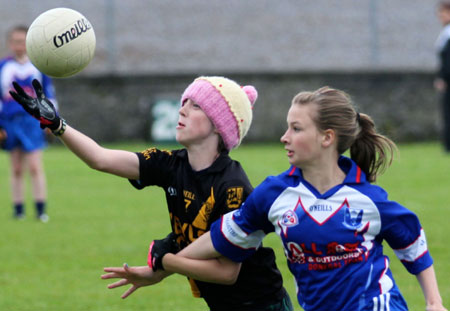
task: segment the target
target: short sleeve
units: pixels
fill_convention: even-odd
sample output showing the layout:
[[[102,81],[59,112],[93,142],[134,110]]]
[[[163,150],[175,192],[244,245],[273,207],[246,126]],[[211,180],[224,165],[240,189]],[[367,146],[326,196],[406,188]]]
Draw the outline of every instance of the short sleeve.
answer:
[[[139,159],[139,166],[140,176],[139,180],[129,180],[134,187],[138,189],[142,189],[148,186],[154,186],[152,185],[163,187],[167,186],[174,174],[176,155],[171,151],[161,150],[154,148],[150,148],[136,153]]]

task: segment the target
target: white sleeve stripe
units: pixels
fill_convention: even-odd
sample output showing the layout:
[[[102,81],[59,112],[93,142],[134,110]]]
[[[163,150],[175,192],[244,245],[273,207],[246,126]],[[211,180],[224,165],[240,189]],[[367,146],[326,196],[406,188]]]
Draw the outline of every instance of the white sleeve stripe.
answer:
[[[262,241],[265,235],[265,233],[261,230],[256,231],[250,234],[248,234],[244,231],[234,222],[233,217],[233,213],[227,213],[222,218],[221,227],[221,231],[223,235],[227,240],[230,243],[237,247],[244,249],[254,249],[258,248]]]
[[[409,262],[413,262],[424,255],[428,250],[427,248],[427,244],[425,234],[423,230],[424,229],[421,229],[419,237],[411,244],[408,246],[404,248],[400,249],[395,249],[394,252],[398,258],[402,261]]]

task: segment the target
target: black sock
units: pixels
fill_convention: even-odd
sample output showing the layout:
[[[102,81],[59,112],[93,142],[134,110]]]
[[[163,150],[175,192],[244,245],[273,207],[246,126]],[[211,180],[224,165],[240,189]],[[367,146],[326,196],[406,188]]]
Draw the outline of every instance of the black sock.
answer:
[[[37,214],[38,217],[43,214],[45,213],[45,202],[37,202],[35,203]]]
[[[18,216],[24,215],[24,208],[23,203],[15,203],[14,206],[15,214],[13,214],[17,217]]]

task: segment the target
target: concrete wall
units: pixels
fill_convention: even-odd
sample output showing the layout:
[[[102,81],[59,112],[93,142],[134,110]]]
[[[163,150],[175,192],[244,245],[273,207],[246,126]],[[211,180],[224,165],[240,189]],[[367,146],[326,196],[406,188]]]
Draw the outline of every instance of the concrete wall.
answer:
[[[17,23],[30,24],[41,13],[49,9],[62,6],[77,10],[86,16],[93,26],[97,37],[97,47],[95,56],[88,68],[79,75],[85,76],[114,73],[119,75],[185,73],[199,74],[217,71],[231,73],[262,72],[287,72],[345,70],[359,71],[376,70],[390,71],[409,70],[433,71],[436,64],[434,42],[441,27],[436,17],[436,0],[275,0],[126,0],[92,0],[88,1],[70,0],[61,1],[53,0],[0,0],[0,36]],[[0,55],[6,53],[5,45],[0,44]]]
[[[73,125],[97,139],[104,141],[151,138],[150,130],[154,124],[150,116],[155,104],[161,100],[178,101],[183,90],[196,76],[208,74],[229,76],[242,84],[254,84],[259,91],[260,97],[254,110],[254,122],[247,139],[277,141],[285,129],[285,117],[293,95],[302,90],[311,90],[328,85],[346,90],[352,95],[362,111],[372,115],[382,131],[399,140],[437,139],[440,126],[438,99],[432,88],[433,73],[436,67],[434,42],[441,28],[436,17],[436,0],[349,0],[226,0],[127,0],[58,1],[54,0],[0,0],[0,30],[4,33],[12,26],[21,23],[29,25],[41,13],[49,9],[62,6],[78,10],[88,18],[96,31],[97,45],[95,57],[86,69],[74,77],[56,80],[57,92],[63,115]],[[176,103],[175,107],[161,113],[176,119]],[[0,55],[6,54],[6,46],[0,43]],[[172,130],[162,127],[162,133]]]
[[[254,109],[254,121],[245,141],[278,141],[286,127],[286,114],[293,96],[302,90],[314,90],[325,85],[344,90],[350,94],[360,111],[372,116],[381,132],[398,141],[428,140],[438,138],[441,125],[439,99],[432,87],[433,74],[423,73],[318,73],[286,74],[263,73],[259,74],[236,74],[228,76],[242,84],[253,84],[260,93]],[[152,140],[152,126],[154,122],[152,111],[159,100],[167,100],[174,103],[173,109],[167,112],[172,118],[172,124],[166,125],[168,133],[174,128],[177,117],[177,104],[184,89],[196,77],[191,75],[148,75],[137,77],[117,77],[112,76],[62,79],[56,81],[57,92],[62,114],[70,124],[97,140],[103,141]]]

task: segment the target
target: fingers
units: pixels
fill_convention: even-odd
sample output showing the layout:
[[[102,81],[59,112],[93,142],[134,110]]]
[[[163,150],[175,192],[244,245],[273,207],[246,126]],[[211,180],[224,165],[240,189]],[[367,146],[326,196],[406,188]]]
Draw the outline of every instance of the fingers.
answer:
[[[127,276],[128,275],[132,273],[131,270],[127,264],[126,263],[121,267],[105,267],[104,270],[108,274],[101,275],[102,280],[103,279],[122,278],[119,281],[112,283],[107,286],[110,289],[112,289],[126,285],[131,284],[131,281],[126,278]],[[140,287],[133,284],[132,285],[126,292],[125,290],[124,294],[120,297],[123,299],[127,298],[130,295]]]
[[[13,86],[17,93],[18,94],[23,97],[27,99],[31,99],[31,97],[27,94],[26,93],[23,89],[18,83],[14,81],[13,84]]]
[[[20,95],[13,91],[9,91],[9,93],[13,98],[14,100],[20,104],[21,104],[22,98]]]
[[[13,86],[15,90],[16,91],[10,90],[9,93],[13,99],[21,105],[26,110],[27,110],[29,105],[30,105],[33,98],[28,95],[17,82],[13,82]]]
[[[118,273],[109,273],[107,274],[101,275],[101,278],[104,279],[121,278],[125,277],[124,276],[124,274]]]
[[[104,271],[107,272],[124,273],[126,272],[124,268],[120,267],[106,267],[105,266]]]
[[[128,289],[121,297],[123,299],[127,298],[130,295],[135,291],[139,288],[138,287],[134,285]]]
[[[118,278],[122,278],[126,277],[126,275],[131,273],[131,272],[127,264],[124,264],[123,267],[106,267],[102,270],[109,273],[101,275],[101,278],[104,279]]]
[[[43,89],[41,85],[37,79],[34,79],[32,82],[32,84],[38,98],[45,98],[45,96],[43,92]]]
[[[130,284],[129,280],[125,279],[122,279],[114,283],[108,285],[107,287],[110,289],[111,289],[123,286],[129,284]]]

